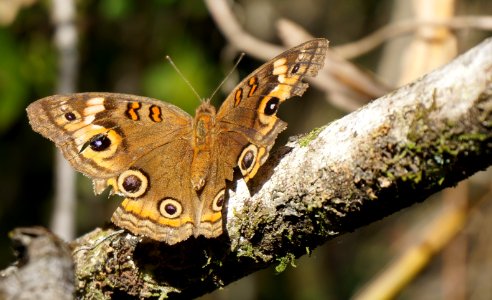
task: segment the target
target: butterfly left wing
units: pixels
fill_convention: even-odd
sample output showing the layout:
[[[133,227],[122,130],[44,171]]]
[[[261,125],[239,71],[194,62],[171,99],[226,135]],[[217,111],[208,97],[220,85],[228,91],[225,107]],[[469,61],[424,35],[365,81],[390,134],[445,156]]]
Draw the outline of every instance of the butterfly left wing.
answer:
[[[220,217],[220,209],[224,201],[225,180],[233,180],[233,169],[238,165],[246,181],[253,177],[261,166],[266,160],[278,134],[286,128],[286,123],[276,117],[276,113],[280,104],[292,96],[302,96],[308,85],[301,80],[306,76],[315,76],[323,65],[329,42],[325,39],[314,39],[286,51],[260,67],[241,82],[226,99],[220,108],[216,116],[215,135],[211,152],[212,159],[210,169],[210,175],[201,195],[202,203],[200,214],[202,218],[198,229],[200,234],[211,237],[217,235],[222,231],[221,223],[217,222]]]
[[[254,176],[260,167],[266,160],[278,134],[286,128],[286,123],[279,119],[276,115],[279,105],[289,98],[302,95],[309,85],[301,80],[307,76],[314,77],[323,66],[328,46],[328,39],[318,38],[304,43],[286,51],[263,65],[242,81],[225,100],[217,114],[218,137],[216,142],[217,146],[215,150],[218,155],[225,157],[222,169],[231,169],[238,165],[246,181]],[[226,173],[226,179],[231,180],[233,171]],[[233,151],[223,151],[224,147]]]
[[[120,227],[124,228],[137,235],[148,237],[154,240],[163,241],[170,245],[186,240],[194,233],[196,221],[196,207],[200,207],[200,201],[192,188],[190,179],[191,163],[193,151],[191,145],[190,136],[186,135],[175,139],[148,152],[134,163],[130,168],[116,177],[109,180],[115,192],[125,197],[123,201],[113,214],[111,219],[113,223]]]

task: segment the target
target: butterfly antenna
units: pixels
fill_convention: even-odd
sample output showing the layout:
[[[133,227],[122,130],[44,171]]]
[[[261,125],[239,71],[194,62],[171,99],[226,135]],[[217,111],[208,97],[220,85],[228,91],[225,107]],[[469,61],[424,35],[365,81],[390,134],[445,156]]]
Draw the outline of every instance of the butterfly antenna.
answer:
[[[166,55],[166,59],[168,60],[171,65],[184,81],[190,88],[195,95],[196,95],[200,102],[201,102],[203,98],[200,97],[200,96],[189,81],[183,74],[175,64],[169,55]]]
[[[222,81],[213,92],[210,97],[209,99],[211,100],[218,91],[223,85],[230,76],[232,73],[237,67],[244,56],[245,54],[246,53],[242,52],[237,60],[235,64],[229,72],[224,78]]]

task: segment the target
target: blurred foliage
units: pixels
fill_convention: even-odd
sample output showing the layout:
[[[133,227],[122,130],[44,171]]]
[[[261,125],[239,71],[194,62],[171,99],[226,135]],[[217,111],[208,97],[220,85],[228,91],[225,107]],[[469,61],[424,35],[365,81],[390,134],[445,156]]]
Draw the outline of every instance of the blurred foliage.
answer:
[[[139,94],[167,101],[193,113],[199,102],[195,95],[165,59],[166,54],[170,56],[201,97],[208,97],[223,78],[222,55],[226,43],[210,17],[203,2],[194,0],[85,0],[77,2],[77,26],[79,33],[80,62],[78,80],[78,91],[102,91]],[[13,23],[0,28],[0,154],[3,171],[0,176],[0,269],[13,260],[6,233],[15,227],[33,225],[49,225],[53,188],[53,145],[30,129],[25,113],[25,107],[32,101],[55,93],[57,70],[57,54],[52,42],[54,29],[50,20],[51,1],[37,1],[29,7],[20,10]],[[362,282],[378,271],[398,249],[391,244],[414,220],[423,217],[421,212],[432,206],[434,202],[427,201],[411,215],[397,214],[383,221],[328,243],[297,263],[297,268],[288,267],[286,271],[277,276],[269,269],[237,282],[231,287],[204,297],[206,299],[347,299]],[[387,23],[391,16],[393,0],[308,0],[244,0],[230,2],[234,4],[239,18],[247,30],[270,41],[278,40],[275,34],[274,21],[281,17],[289,18],[301,24],[314,35],[328,37],[333,45],[349,42],[364,36]],[[325,103],[319,103],[320,96],[309,99],[309,93],[317,94],[312,88],[302,100],[292,101],[280,112],[289,123],[289,134],[299,133],[327,123],[340,113]],[[109,221],[109,217],[118,201],[107,201],[104,196],[94,197],[89,180],[80,176],[77,215],[79,235]],[[470,14],[491,11],[492,5],[486,0],[470,0],[461,2],[461,9]],[[359,58],[358,62],[371,69],[376,69],[381,53],[379,49]],[[259,66],[259,62],[246,58],[239,65],[240,73],[244,74]],[[218,94],[215,100],[224,98]]]
[[[55,56],[51,41],[40,35],[34,34],[27,40],[23,43],[18,43],[10,33],[4,28],[0,28],[0,63],[0,96],[2,100],[2,110],[0,110],[0,134],[7,130],[12,123],[18,120],[26,105],[26,99],[30,92],[49,93],[56,78],[55,65]]]
[[[18,118],[24,104],[19,100],[24,98],[28,94],[24,89],[26,84],[24,78],[21,74],[21,70],[19,67],[21,64],[21,58],[15,42],[6,30],[2,29],[0,32],[0,43],[3,47],[0,47],[0,74],[0,97],[2,100],[2,109],[0,112],[0,133],[4,131]]]
[[[143,94],[160,99],[165,99],[166,102],[172,103],[193,114],[200,101],[186,84],[183,78],[177,75],[176,71],[163,59],[162,63],[153,66],[147,70],[143,76]],[[211,93],[211,88],[219,84],[220,76],[215,72],[213,64],[209,62],[200,50],[200,47],[190,40],[187,41],[182,41],[170,47],[169,53],[173,53],[171,58],[180,70],[189,70],[183,74],[202,98]]]

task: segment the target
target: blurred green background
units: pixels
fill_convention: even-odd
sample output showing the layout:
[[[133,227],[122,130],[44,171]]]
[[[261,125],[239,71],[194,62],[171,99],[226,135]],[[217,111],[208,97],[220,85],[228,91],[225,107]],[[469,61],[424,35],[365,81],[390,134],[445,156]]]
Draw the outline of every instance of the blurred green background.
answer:
[[[194,0],[87,0],[77,2],[77,28],[79,32],[79,61],[77,92],[101,91],[137,94],[156,98],[173,103],[191,113],[200,102],[164,58],[168,54],[202,97],[209,96],[221,81],[233,62],[226,52],[226,41],[216,26],[203,2]],[[0,154],[2,170],[0,174],[0,270],[14,260],[7,234],[14,227],[36,225],[49,226],[54,188],[53,177],[54,145],[31,130],[25,112],[26,106],[35,100],[55,93],[57,74],[57,54],[53,42],[53,26],[50,13],[51,1],[19,0],[10,2],[21,7],[10,19],[0,10],[0,76]],[[376,273],[401,246],[395,245],[395,241],[407,225],[425,217],[428,210],[437,205],[435,201],[427,201],[409,212],[397,214],[352,234],[345,235],[330,242],[297,262],[297,268],[290,268],[278,275],[271,269],[260,272],[231,285],[225,289],[203,297],[210,299],[346,299],[366,280]],[[359,39],[389,22],[395,1],[375,0],[306,0],[299,11],[298,0],[243,1],[232,2],[241,22],[251,34],[273,43],[278,42],[274,27],[276,19],[283,17],[296,21],[316,36],[328,38],[333,46]],[[289,131],[283,134],[283,141],[290,135],[302,133],[340,117],[344,114],[323,101],[319,91],[311,88],[303,99],[290,101],[281,108],[281,117],[289,122]],[[77,234],[81,235],[108,221],[117,202],[115,198],[97,197],[93,195],[90,180],[79,175],[77,183]],[[487,0],[471,0],[458,2],[461,13],[476,14],[492,13],[492,3]],[[408,291],[401,299],[425,299],[419,296],[427,295],[427,299],[436,299],[428,280],[421,279],[415,283],[420,289]],[[359,58],[355,62],[375,71],[382,52],[379,48]],[[263,63],[246,56],[239,66],[238,73],[241,78]],[[213,101],[217,106],[226,95],[219,93]],[[427,272],[437,269],[438,261]]]

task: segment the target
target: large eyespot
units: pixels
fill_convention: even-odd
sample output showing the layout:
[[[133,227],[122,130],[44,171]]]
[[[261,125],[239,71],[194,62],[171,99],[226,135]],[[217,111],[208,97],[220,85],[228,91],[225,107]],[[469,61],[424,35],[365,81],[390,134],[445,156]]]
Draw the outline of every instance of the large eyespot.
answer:
[[[242,151],[240,156],[238,160],[238,164],[241,171],[243,175],[245,175],[249,173],[253,168],[255,164],[258,152],[258,150],[256,146],[252,144],[248,146]]]
[[[172,219],[176,218],[180,216],[182,212],[182,205],[176,200],[172,198],[165,198],[159,203],[159,207],[158,208],[161,215],[166,218]]]
[[[118,190],[128,197],[133,198],[137,198],[143,196],[147,191],[149,186],[149,182],[148,177],[143,171],[135,169],[129,169],[131,170],[124,171],[118,178],[117,182]]]
[[[122,135],[115,130],[106,128],[99,125],[89,124],[90,125],[80,126],[79,129],[72,133],[74,143],[79,147],[79,154],[90,160],[95,160],[102,167],[107,168],[112,170],[115,169],[114,160],[110,159],[121,149],[120,145],[122,145],[123,139]],[[84,124],[79,122],[71,124]]]
[[[221,211],[225,201],[225,189],[222,189],[215,197],[212,203],[212,207],[213,211],[218,212],[220,212]]]
[[[111,141],[108,137],[106,133],[100,133],[90,138],[89,145],[92,150],[98,152],[103,151],[107,149],[111,146]]]
[[[277,111],[279,106],[280,100],[276,97],[272,97],[266,104],[264,108],[264,114],[269,116],[274,115]]]

